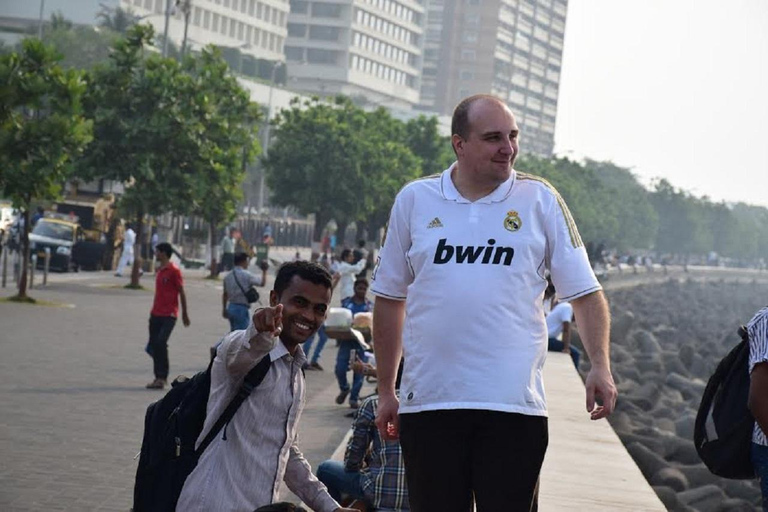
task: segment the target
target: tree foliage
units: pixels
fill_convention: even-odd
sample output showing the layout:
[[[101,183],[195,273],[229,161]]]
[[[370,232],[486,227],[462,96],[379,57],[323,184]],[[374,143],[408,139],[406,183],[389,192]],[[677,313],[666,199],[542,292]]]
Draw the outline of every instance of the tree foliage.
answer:
[[[190,212],[201,216],[209,223],[210,243],[216,244],[215,235],[222,222],[233,220],[236,213],[236,206],[242,198],[242,184],[246,176],[246,167],[261,150],[254,129],[261,118],[261,112],[257,104],[251,102],[248,93],[240,87],[218,49],[210,47],[203,50],[200,56],[185,58],[184,71],[192,77],[194,111],[200,122],[199,128],[200,150],[197,155],[189,155],[194,178],[191,183],[194,202]],[[211,274],[215,274],[215,260],[211,264]],[[214,252],[211,246],[210,253]]]
[[[381,210],[383,204],[390,204],[397,189],[420,174],[418,160],[404,142],[403,124],[393,119],[383,108],[369,113],[356,106],[347,98],[339,97],[327,103],[316,98],[302,102],[294,101],[290,109],[283,110],[278,116],[274,132],[275,142],[270,148],[269,157],[265,162],[267,181],[276,204],[295,206],[301,214],[316,214],[315,238],[319,239],[323,228],[330,219],[335,219],[343,235],[343,228],[350,222],[367,221],[369,216]]]
[[[201,154],[201,134],[204,130],[204,119],[196,115],[190,100],[197,97],[191,76],[183,72],[180,64],[174,60],[163,58],[153,52],[145,52],[145,47],[152,42],[153,31],[150,25],[134,25],[124,39],[117,40],[107,63],[96,67],[90,77],[86,105],[88,114],[94,121],[94,141],[80,163],[81,173],[86,179],[104,178],[127,183],[127,187],[120,201],[121,210],[137,222],[137,242],[141,244],[144,215],[160,215],[167,212],[187,212],[194,203],[195,167],[189,156]],[[131,286],[138,286],[140,260],[136,258]]]
[[[22,236],[23,268],[19,285],[19,298],[26,298],[26,276],[29,253],[28,233],[29,229],[29,210],[33,200],[52,200],[57,199],[66,180],[72,176],[72,161],[91,139],[91,122],[82,115],[81,98],[85,90],[85,83],[80,72],[72,70],[64,70],[59,64],[60,57],[53,48],[36,39],[23,40],[21,51],[0,56],[0,140],[0,195],[11,198],[15,207],[23,210],[25,221]]]

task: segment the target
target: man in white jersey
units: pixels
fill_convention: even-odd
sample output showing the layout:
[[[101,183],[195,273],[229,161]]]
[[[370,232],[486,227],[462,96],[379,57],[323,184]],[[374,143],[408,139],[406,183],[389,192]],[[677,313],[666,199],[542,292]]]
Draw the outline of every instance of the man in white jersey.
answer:
[[[493,96],[480,95],[464,99],[455,110],[452,123],[452,143],[458,162],[441,174],[417,180],[405,186],[395,199],[385,241],[373,273],[372,292],[377,296],[374,333],[380,400],[376,423],[385,438],[401,438],[412,511],[467,511],[474,495],[478,511],[528,511],[532,505],[548,439],[542,369],[547,351],[547,332],[542,303],[548,269],[563,301],[571,301],[592,367],[586,382],[587,410],[595,420],[611,414],[617,398],[609,361],[609,311],[572,218],[561,196],[544,180],[512,170],[518,150],[518,127],[509,108]],[[406,358],[399,401],[395,394],[394,381],[402,352]]]
[[[759,311],[747,325],[750,343],[750,353],[749,364],[750,376],[749,407],[756,421],[753,435],[752,458],[756,474],[760,480],[763,502],[763,511],[768,512],[768,440],[766,436],[768,432],[768,306]]]

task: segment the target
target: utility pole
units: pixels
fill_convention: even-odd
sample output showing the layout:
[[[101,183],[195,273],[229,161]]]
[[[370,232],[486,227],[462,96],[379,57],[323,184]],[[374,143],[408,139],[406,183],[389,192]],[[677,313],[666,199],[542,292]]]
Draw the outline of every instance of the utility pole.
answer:
[[[41,0],[40,3],[39,23],[38,30],[38,38],[42,40],[43,34],[43,22],[44,10],[45,0]]]
[[[182,7],[182,11],[184,15],[184,31],[182,44],[181,51],[181,55],[182,61],[186,53],[187,47],[188,28],[190,20],[192,5],[192,0],[183,0],[184,2]]]
[[[268,104],[266,122],[264,133],[263,155],[265,159],[268,157],[268,150],[270,139],[270,125],[272,110],[272,101],[275,77],[275,73],[278,67],[284,65],[282,62],[276,62],[272,69],[271,76],[268,98]],[[265,171],[264,167],[262,164],[259,180],[258,212],[261,214],[264,206]]]
[[[171,4],[172,0],[166,0],[165,18],[164,31],[164,38],[162,52],[162,57],[167,57],[168,53],[168,48],[169,26],[171,11]]]

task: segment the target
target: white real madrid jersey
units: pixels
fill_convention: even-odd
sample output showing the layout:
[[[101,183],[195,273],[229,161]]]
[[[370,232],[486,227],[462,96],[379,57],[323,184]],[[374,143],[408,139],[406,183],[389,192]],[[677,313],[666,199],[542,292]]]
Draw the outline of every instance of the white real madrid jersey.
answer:
[[[405,365],[401,388],[400,413],[448,409],[481,409],[547,416],[542,374],[547,348],[547,332],[541,297],[546,287],[545,272],[549,269],[561,300],[570,300],[601,289],[588,261],[587,255],[572,217],[560,195],[543,179],[512,170],[510,178],[485,197],[471,203],[460,195],[451,178],[452,167],[441,174],[411,182],[396,197],[384,243],[373,276],[371,290],[376,296],[406,301],[406,318],[403,333]]]

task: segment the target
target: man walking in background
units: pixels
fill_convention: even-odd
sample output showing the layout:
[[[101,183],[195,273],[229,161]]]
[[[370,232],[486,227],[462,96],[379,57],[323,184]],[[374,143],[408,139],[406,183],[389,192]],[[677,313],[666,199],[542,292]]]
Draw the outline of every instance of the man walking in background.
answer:
[[[228,271],[233,268],[234,264],[235,246],[236,242],[235,237],[236,229],[231,227],[226,235],[222,239],[220,244],[221,246],[221,260],[219,268],[220,273],[223,269]]]
[[[134,246],[136,239],[136,234],[130,225],[128,225],[123,237],[123,244],[121,255],[115,275],[122,278],[122,273],[126,266],[133,264],[134,256]]]
[[[571,301],[592,366],[586,381],[587,410],[593,420],[605,417],[615,409],[616,390],[610,370],[608,306],[592,270],[576,226],[562,198],[545,180],[512,169],[518,150],[518,126],[509,108],[494,96],[480,95],[465,99],[456,107],[452,122],[452,145],[458,161],[439,175],[416,180],[405,186],[395,198],[385,240],[373,273],[372,292],[377,295],[374,334],[379,393],[377,425],[384,438],[400,438],[406,469],[411,510],[418,512],[466,512],[474,496],[478,511],[529,511],[535,500],[538,479],[548,441],[547,412],[542,376],[548,341],[542,302],[548,268],[562,298]],[[395,392],[395,374],[404,351],[405,363],[399,402]]]
[[[149,321],[149,341],[147,350],[153,359],[155,379],[145,386],[149,389],[163,389],[167,383],[169,368],[168,341],[175,325],[179,308],[179,298],[181,302],[182,320],[185,327],[190,326],[182,275],[180,269],[170,260],[174,251],[171,244],[163,242],[156,246],[155,256],[160,265],[156,271],[154,300]]]

